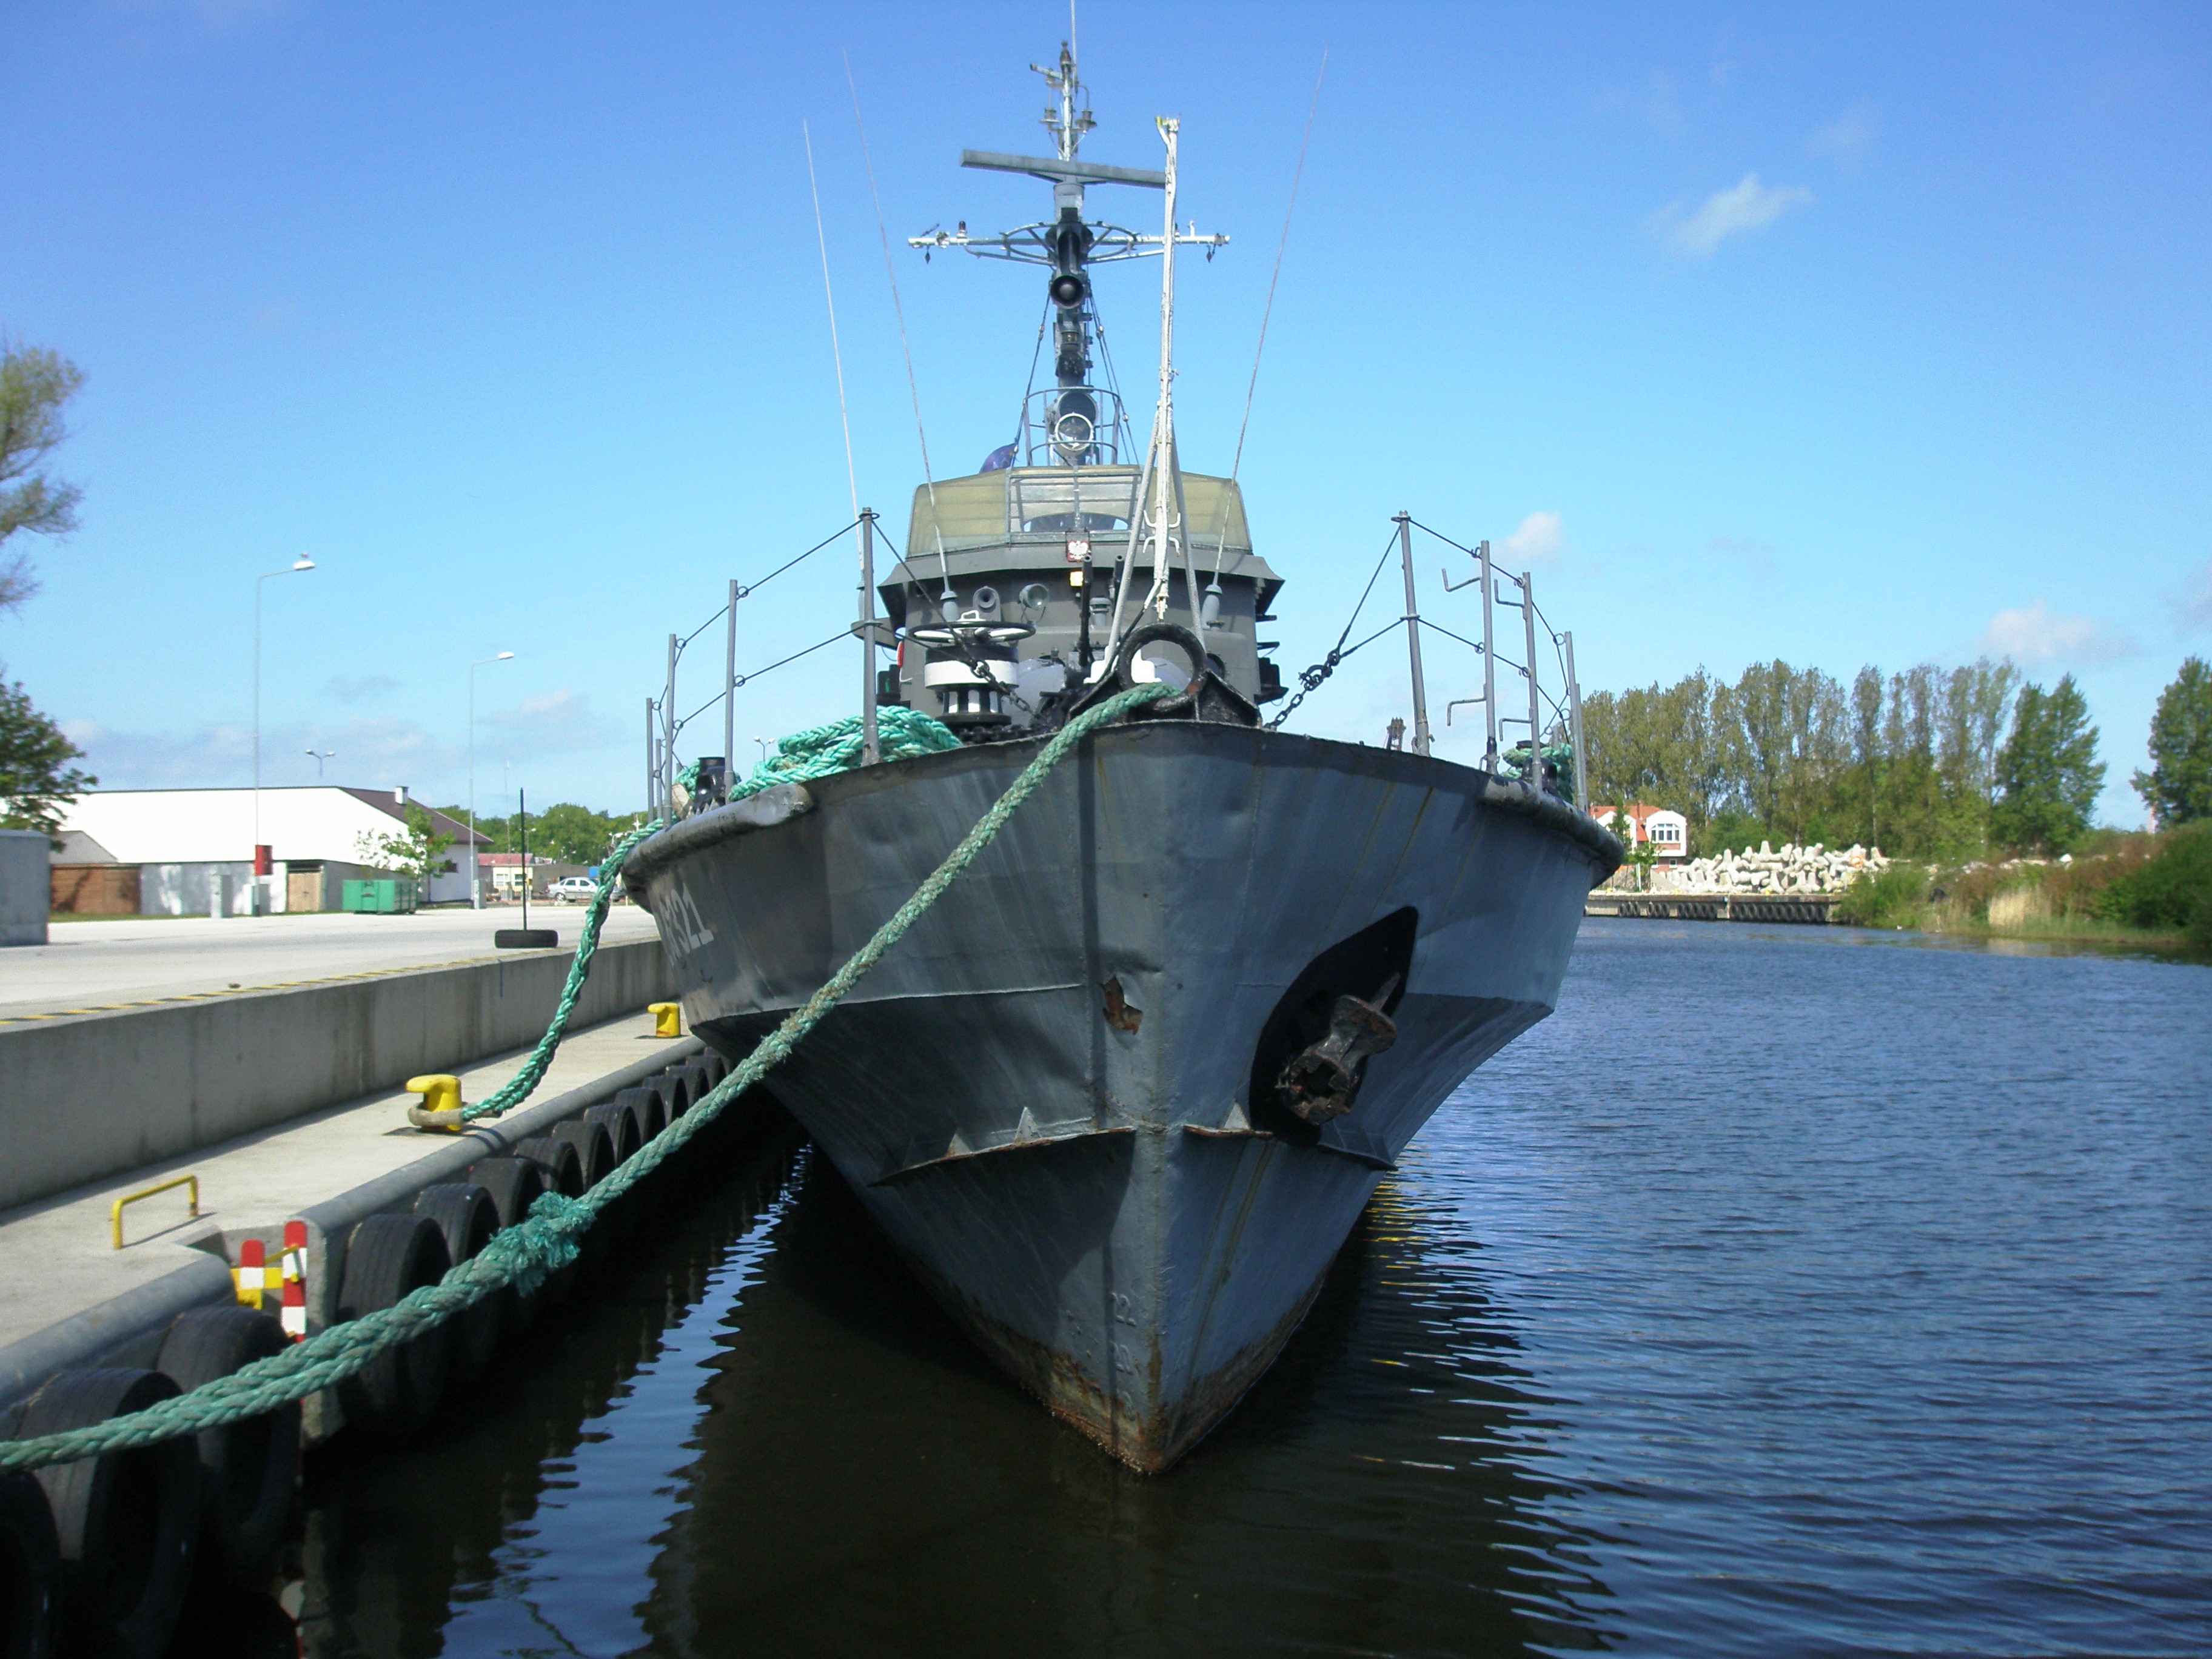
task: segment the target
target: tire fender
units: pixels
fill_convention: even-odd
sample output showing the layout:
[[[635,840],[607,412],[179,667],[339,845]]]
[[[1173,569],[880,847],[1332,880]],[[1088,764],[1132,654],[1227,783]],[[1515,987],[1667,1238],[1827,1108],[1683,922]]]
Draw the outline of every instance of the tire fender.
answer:
[[[200,1474],[191,1440],[182,1437],[38,1470],[52,1518],[60,1559],[62,1650],[118,1656],[118,1659],[161,1659],[175,1630],[189,1587],[199,1528]],[[179,1394],[177,1383],[159,1371],[118,1368],[61,1373],[46,1382],[26,1408],[18,1435],[30,1437],[89,1425],[146,1408]]]
[[[203,1566],[225,1583],[243,1588],[264,1581],[275,1571],[296,1485],[301,1443],[301,1407],[289,1402],[260,1416],[200,1432],[191,1442],[203,1480],[199,1549]],[[232,1304],[192,1309],[173,1321],[160,1350],[156,1366],[185,1393],[285,1350],[288,1342],[277,1320],[252,1308]]]
[[[429,1218],[411,1214],[379,1214],[357,1224],[348,1243],[337,1312],[340,1322],[393,1306],[410,1291],[440,1281],[450,1267],[443,1234]],[[446,1383],[451,1347],[450,1322],[423,1332],[401,1346],[386,1350],[339,1384],[340,1398],[349,1419],[387,1433],[402,1434],[420,1425],[436,1408]]]
[[[476,1255],[501,1229],[501,1212],[491,1194],[474,1183],[445,1183],[428,1187],[417,1195],[414,1213],[428,1218],[440,1228],[452,1264],[457,1266]],[[447,1322],[452,1336],[452,1364],[456,1380],[471,1381],[482,1373],[495,1355],[502,1324],[501,1294],[495,1291]]]

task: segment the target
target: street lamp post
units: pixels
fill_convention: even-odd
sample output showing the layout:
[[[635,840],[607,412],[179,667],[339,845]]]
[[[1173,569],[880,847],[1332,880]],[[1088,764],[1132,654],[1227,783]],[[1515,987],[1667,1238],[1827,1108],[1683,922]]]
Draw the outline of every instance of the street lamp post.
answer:
[[[303,751],[307,755],[317,759],[319,783],[324,777],[324,763],[329,757],[334,757],[336,751],[319,750],[311,747]]]
[[[313,560],[303,552],[292,564],[282,569],[261,574],[256,579],[254,612],[252,695],[253,734],[252,863],[257,881],[259,876],[260,849],[259,802],[260,780],[260,652],[262,604],[262,584],[271,577],[315,569]]]
[[[512,659],[515,654],[510,651],[501,651],[493,657],[471,663],[469,669],[469,749],[468,805],[472,908],[482,908],[480,854],[474,817],[473,793],[474,781],[474,674],[477,669],[493,663]]]

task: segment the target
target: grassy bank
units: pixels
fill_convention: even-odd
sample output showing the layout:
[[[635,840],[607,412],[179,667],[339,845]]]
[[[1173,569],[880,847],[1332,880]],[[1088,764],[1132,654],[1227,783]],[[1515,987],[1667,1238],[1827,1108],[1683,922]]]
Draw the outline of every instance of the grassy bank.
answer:
[[[2212,951],[2212,824],[2198,824],[2159,836],[2106,832],[2081,856],[2063,862],[2024,860],[1960,866],[1899,863],[1853,884],[1838,908],[1837,919],[1854,925],[1988,936],[2075,940]]]

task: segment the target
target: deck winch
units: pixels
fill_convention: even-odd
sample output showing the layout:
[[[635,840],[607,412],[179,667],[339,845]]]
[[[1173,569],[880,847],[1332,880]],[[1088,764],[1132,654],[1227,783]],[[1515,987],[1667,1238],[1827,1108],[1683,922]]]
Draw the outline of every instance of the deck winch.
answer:
[[[942,723],[957,732],[1012,725],[1012,716],[1006,705],[1018,678],[1016,644],[1036,632],[1033,624],[994,621],[981,607],[960,612],[957,619],[945,625],[910,629],[908,637],[926,647],[921,684],[939,697]]]

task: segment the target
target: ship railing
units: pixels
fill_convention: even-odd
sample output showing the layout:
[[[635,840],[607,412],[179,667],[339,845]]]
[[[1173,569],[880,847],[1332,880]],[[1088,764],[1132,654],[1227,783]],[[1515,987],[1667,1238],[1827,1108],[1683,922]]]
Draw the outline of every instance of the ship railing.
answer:
[[[1534,599],[1532,572],[1498,568],[1486,538],[1468,546],[1402,514],[1395,519],[1404,572],[1417,747],[1426,753],[1429,732],[1419,637],[1427,629],[1471,648],[1481,660],[1480,694],[1447,700],[1446,725],[1458,708],[1480,708],[1485,727],[1484,769],[1497,775],[1517,774],[1523,781],[1571,799],[1578,811],[1589,810],[1586,749],[1571,630],[1555,630]],[[1418,614],[1413,536],[1417,529],[1476,561],[1474,573],[1455,582],[1448,568],[1440,573],[1447,593],[1478,586],[1481,593],[1480,640],[1468,637]],[[1500,652],[1497,611],[1519,611],[1519,661]],[[1498,671],[1503,668],[1523,683],[1507,686],[1510,702],[1500,702]],[[1516,726],[1525,734],[1520,743],[1501,751],[1501,731]],[[1556,694],[1544,684],[1546,646],[1556,671]],[[1547,758],[1547,750],[1566,749],[1564,767]]]
[[[845,640],[860,639],[866,686],[872,696],[874,685],[874,652],[889,643],[888,625],[879,618],[856,623],[819,641],[793,648],[788,642],[766,665],[741,673],[738,668],[740,603],[770,581],[858,530],[865,572],[872,561],[872,541],[879,532],[876,514],[866,509],[805,550],[784,559],[752,581],[728,580],[726,603],[686,635],[668,635],[664,685],[659,694],[645,698],[645,817],[675,820],[721,802],[745,770],[736,753],[735,710],[736,692],[755,679]],[[690,713],[678,716],[678,669],[688,650],[720,623],[724,652],[719,688]],[[721,755],[697,755],[691,769],[681,766],[678,752],[679,737],[692,722],[718,708],[722,715]],[[872,577],[862,583],[862,605],[873,610]]]
[[[1110,390],[1086,386],[1050,387],[1030,394],[1024,401],[1020,445],[1024,466],[1091,466],[1120,465],[1121,447],[1128,430],[1121,398]]]

